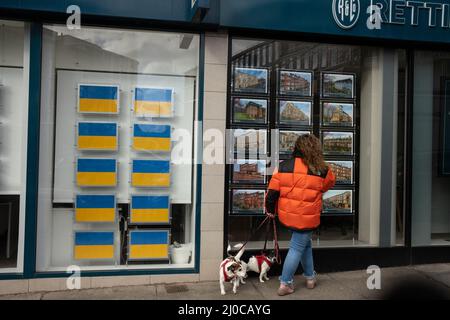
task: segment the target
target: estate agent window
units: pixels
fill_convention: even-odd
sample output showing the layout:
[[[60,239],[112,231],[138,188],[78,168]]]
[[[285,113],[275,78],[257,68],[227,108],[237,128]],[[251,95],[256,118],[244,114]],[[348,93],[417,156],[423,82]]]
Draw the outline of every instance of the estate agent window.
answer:
[[[37,271],[60,271],[71,265],[81,266],[85,270],[132,269],[141,268],[192,268],[194,264],[195,199],[196,173],[193,159],[197,147],[193,141],[193,124],[197,117],[199,35],[162,32],[147,32],[94,28],[71,31],[61,25],[44,26],[39,192]],[[182,149],[184,162],[174,158],[181,152],[173,153],[174,148]],[[173,248],[175,241],[182,247]]]
[[[415,56],[414,89],[413,124],[413,142],[412,213],[412,246],[450,245],[450,116],[450,53],[446,52],[416,51]]]
[[[227,219],[227,239],[231,244],[245,241],[264,217],[264,194],[271,174],[269,166],[272,162],[289,158],[298,135],[312,133],[321,139],[326,159],[337,177],[337,185],[323,196],[322,224],[314,236],[314,245],[319,247],[336,246],[379,246],[380,232],[388,232],[392,246],[403,242],[402,176],[392,178],[399,183],[396,208],[392,208],[392,230],[383,230],[379,223],[380,209],[375,203],[379,202],[380,191],[379,178],[382,97],[386,95],[394,99],[394,107],[401,113],[404,108],[405,80],[405,52],[401,50],[344,45],[272,40],[235,38],[231,40],[230,75],[227,127],[233,132],[229,136],[230,144],[234,145],[226,171],[227,179],[227,198],[225,212]],[[265,238],[264,230],[253,238],[250,245],[259,250]],[[389,92],[382,92],[383,74],[392,73]],[[289,238],[287,228],[281,228],[281,245],[287,247]],[[403,166],[394,166],[401,172]],[[393,68],[387,65],[388,61],[392,63]],[[396,134],[391,139],[398,139]]]
[[[25,211],[27,142],[28,102],[28,81],[26,75],[28,71],[28,64],[25,60],[29,55],[23,53],[28,51],[29,35],[25,24],[21,22],[16,22],[0,20],[0,273],[22,272],[23,268],[24,227]]]

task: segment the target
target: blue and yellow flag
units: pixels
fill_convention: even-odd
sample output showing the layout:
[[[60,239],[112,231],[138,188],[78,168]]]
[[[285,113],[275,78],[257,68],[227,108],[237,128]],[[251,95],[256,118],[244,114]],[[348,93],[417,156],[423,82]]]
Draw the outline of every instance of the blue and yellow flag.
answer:
[[[173,89],[148,88],[135,88],[134,111],[137,116],[169,117],[171,117],[173,113],[173,103],[172,99],[173,95]]]
[[[131,197],[130,223],[135,224],[144,224],[165,223],[170,223],[169,208],[169,196],[165,195],[159,196],[153,196],[135,195]]]
[[[110,231],[106,232],[91,232],[93,231],[79,232],[75,232],[74,258],[75,260],[92,259],[114,259],[114,232]]]
[[[118,100],[119,88],[116,86],[85,85],[84,85],[79,85],[79,104],[78,111],[81,113],[100,113],[115,114],[119,112],[119,105]]]
[[[76,175],[77,185],[81,187],[111,187],[116,186],[117,182],[117,164],[116,159],[98,159],[78,158],[77,161],[77,171]]]
[[[75,203],[75,222],[86,222],[91,223],[96,222],[111,223],[115,223],[116,204],[116,200],[114,195],[77,195]]]
[[[169,259],[169,230],[152,230],[150,231],[130,231],[129,236],[129,259],[134,260]]]
[[[97,122],[78,122],[78,150],[117,150],[118,142],[118,137],[117,130],[118,128],[117,123]]]
[[[170,187],[170,160],[133,160],[132,164],[131,183],[133,187]]]
[[[170,151],[171,145],[171,125],[141,124],[134,124],[133,131],[133,149],[140,151],[161,151],[166,152]]]

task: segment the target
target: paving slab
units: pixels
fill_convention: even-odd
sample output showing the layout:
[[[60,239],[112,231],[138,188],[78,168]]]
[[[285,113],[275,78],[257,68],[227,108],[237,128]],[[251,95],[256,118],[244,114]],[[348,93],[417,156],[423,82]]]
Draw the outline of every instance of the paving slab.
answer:
[[[184,288],[178,289],[174,286],[179,286],[179,284],[175,285],[157,285],[157,298],[163,300],[178,300],[182,299],[191,300],[257,300],[264,299],[263,295],[256,290],[251,281],[247,278],[246,284],[241,285],[238,289],[237,294],[233,294],[231,284],[227,283],[225,287],[227,295],[221,296],[219,282],[215,281],[184,284]]]
[[[441,283],[447,287],[450,288],[450,264],[434,264],[430,265],[420,265],[412,267],[414,269],[422,273],[436,281]]]
[[[408,294],[411,292],[407,292],[408,288],[423,288],[424,291],[427,288],[439,290],[443,289],[441,284],[433,282],[430,282],[430,278],[424,273],[419,272],[411,267],[398,267],[394,268],[381,268],[381,290],[375,289],[370,290],[367,286],[368,275],[365,270],[347,272],[333,273],[328,274],[332,279],[340,283],[349,289],[357,292],[366,299],[382,299],[394,297],[402,298],[402,295]],[[421,292],[416,292],[417,296],[421,295]]]
[[[43,294],[39,293],[29,293],[25,294],[21,294],[11,295],[0,296],[0,300],[41,300]]]
[[[156,286],[130,286],[128,287],[122,287],[104,288],[94,289],[78,290],[64,291],[45,293],[42,297],[43,300],[126,300],[152,300],[156,299]]]
[[[319,274],[316,288],[312,290],[306,288],[305,279],[301,276],[294,276],[294,283],[295,291],[293,294],[281,297],[276,294],[279,286],[279,281],[274,277],[269,281],[261,284],[258,279],[252,279],[256,288],[264,297],[264,299],[275,300],[349,300],[353,299],[357,300],[365,298],[354,291],[349,289],[337,282],[332,280],[327,274]]]

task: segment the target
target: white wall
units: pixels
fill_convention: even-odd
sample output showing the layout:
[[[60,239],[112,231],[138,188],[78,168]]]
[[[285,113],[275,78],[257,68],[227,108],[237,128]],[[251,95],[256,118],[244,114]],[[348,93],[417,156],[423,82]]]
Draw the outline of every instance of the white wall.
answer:
[[[360,166],[359,207],[359,240],[372,245],[380,245],[381,231],[386,232],[384,239],[390,239],[390,245],[396,245],[396,204],[397,198],[395,193],[396,187],[397,153],[398,77],[398,56],[396,50],[381,48],[364,48],[361,87],[361,93]],[[392,143],[392,172],[381,172],[382,164],[382,153],[388,153],[387,146],[382,145],[382,133],[391,135]],[[391,174],[392,179],[390,188],[393,193],[389,199],[382,199],[381,174]],[[390,229],[380,225],[381,204],[385,201],[390,201]],[[394,116],[383,117],[383,112],[392,113]],[[392,121],[392,127],[382,121]],[[384,127],[388,128],[392,132],[384,132]]]
[[[359,234],[358,239],[369,244],[374,245],[378,244],[379,236],[380,190],[381,150],[381,124],[383,70],[382,49],[374,49],[364,57],[362,69],[361,82],[360,124],[361,128],[360,133],[360,175],[359,198]]]

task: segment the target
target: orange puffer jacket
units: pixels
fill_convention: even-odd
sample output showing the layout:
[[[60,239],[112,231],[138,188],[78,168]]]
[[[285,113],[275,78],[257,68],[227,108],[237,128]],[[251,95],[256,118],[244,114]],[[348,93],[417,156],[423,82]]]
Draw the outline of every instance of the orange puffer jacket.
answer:
[[[284,161],[280,164],[279,169],[275,171],[269,184],[265,205],[268,213],[275,213],[277,209],[279,219],[282,224],[289,228],[297,230],[309,230],[317,228],[320,224],[320,217],[322,209],[322,194],[334,186],[335,182],[335,176],[331,170],[327,170],[318,175],[312,173],[304,163],[300,156],[295,155],[292,159]]]

